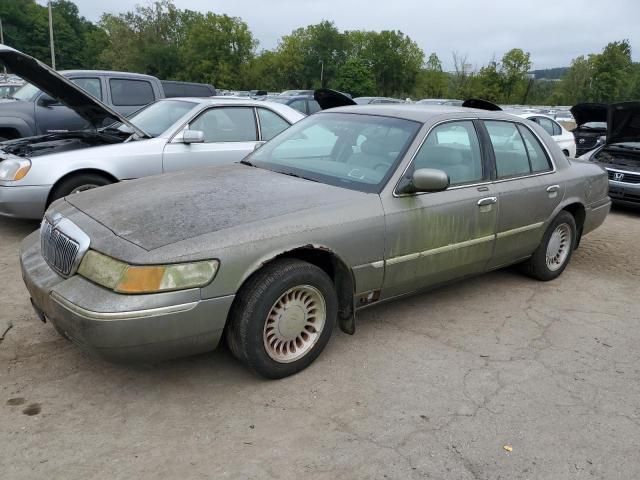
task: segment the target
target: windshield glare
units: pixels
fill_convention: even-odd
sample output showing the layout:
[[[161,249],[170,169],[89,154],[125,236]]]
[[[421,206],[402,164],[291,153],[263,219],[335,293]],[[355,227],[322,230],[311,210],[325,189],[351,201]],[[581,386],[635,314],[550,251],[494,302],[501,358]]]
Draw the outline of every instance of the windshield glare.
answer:
[[[315,115],[295,124],[249,156],[246,160],[256,166],[278,172],[295,175],[312,180],[365,192],[379,192],[420,128],[420,123],[407,120],[381,116],[341,113],[323,113]]]
[[[12,95],[12,98],[19,100],[26,101],[32,101],[35,97],[40,91],[38,88],[31,84],[27,83],[24,85]]]
[[[146,133],[154,137],[161,135],[196,105],[197,103],[180,100],[163,100],[158,102],[151,104],[135,113],[129,119],[129,121]],[[116,128],[125,133],[133,133],[128,126],[119,122],[110,126],[110,128]]]

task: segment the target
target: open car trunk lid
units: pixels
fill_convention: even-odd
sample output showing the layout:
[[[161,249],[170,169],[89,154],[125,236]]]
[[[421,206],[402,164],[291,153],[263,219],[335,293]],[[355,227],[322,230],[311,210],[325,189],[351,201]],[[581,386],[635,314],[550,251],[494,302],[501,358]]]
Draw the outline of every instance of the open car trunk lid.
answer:
[[[0,61],[12,72],[38,88],[74,111],[89,122],[96,129],[115,122],[120,122],[126,125],[143,138],[150,136],[134,125],[121,115],[83,90],[68,79],[38,60],[8,46],[0,44]]]

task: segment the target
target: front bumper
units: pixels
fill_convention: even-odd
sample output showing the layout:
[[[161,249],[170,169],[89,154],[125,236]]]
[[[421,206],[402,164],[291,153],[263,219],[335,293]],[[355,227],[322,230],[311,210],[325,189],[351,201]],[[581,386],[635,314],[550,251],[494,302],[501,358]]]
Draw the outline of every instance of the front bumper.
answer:
[[[233,295],[211,299],[201,299],[199,289],[148,295],[120,295],[96,285],[77,275],[67,279],[59,276],[46,263],[40,253],[39,239],[37,231],[25,239],[22,246],[21,261],[23,278],[37,313],[53,324],[59,333],[87,351],[112,361],[155,361],[200,353],[215,349],[220,340],[233,299]]]
[[[635,184],[613,181],[615,180],[609,180],[609,194],[614,203],[635,206],[640,206],[640,184]]]
[[[30,219],[42,219],[44,212],[51,186],[12,186],[0,185],[0,216]]]

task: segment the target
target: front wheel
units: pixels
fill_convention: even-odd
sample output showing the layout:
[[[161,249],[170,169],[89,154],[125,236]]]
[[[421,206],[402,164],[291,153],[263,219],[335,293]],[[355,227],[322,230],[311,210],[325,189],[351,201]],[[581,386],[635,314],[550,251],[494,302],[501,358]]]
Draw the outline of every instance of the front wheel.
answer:
[[[89,173],[86,174],[78,174],[65,179],[56,185],[52,191],[49,201],[51,203],[56,200],[63,197],[113,183],[109,179],[101,175]]]
[[[227,342],[234,356],[254,371],[265,377],[275,379],[289,376],[309,366],[320,354],[329,340],[337,317],[337,296],[332,280],[322,269],[306,262],[294,259],[281,259],[269,264],[249,279],[239,292],[231,312],[226,337]]]
[[[564,270],[568,264],[576,244],[576,233],[577,229],[574,217],[568,211],[561,211],[551,223],[546,231],[540,244],[532,256],[521,265],[526,274],[536,279],[543,281],[548,281],[557,278]]]

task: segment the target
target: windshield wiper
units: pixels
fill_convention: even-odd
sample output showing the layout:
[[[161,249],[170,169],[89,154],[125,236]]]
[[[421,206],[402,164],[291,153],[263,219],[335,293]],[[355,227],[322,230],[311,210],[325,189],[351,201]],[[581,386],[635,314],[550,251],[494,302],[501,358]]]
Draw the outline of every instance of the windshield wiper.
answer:
[[[289,176],[306,180],[314,182],[319,183],[319,181],[311,178],[306,177],[296,174],[292,172],[287,172],[277,171],[275,172],[280,173]]]
[[[241,164],[253,167],[255,167],[255,165],[249,161],[245,159],[241,159],[239,163],[241,163]]]

